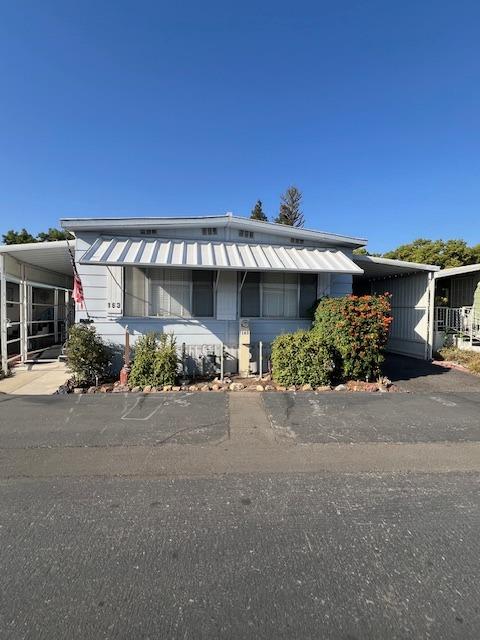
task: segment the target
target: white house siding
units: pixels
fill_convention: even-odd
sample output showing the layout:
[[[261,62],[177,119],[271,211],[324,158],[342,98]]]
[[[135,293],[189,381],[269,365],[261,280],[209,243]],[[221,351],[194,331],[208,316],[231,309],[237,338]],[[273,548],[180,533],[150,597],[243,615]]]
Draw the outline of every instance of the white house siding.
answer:
[[[471,306],[473,303],[473,296],[477,285],[480,280],[480,272],[479,272],[461,276],[452,276],[451,281],[449,306],[455,308],[466,306]]]
[[[387,348],[391,352],[422,358],[428,357],[429,343],[430,324],[431,322],[429,308],[429,279],[432,275],[427,272],[422,272],[402,277],[381,279],[372,282],[372,293],[382,294],[388,292],[392,295],[392,314],[393,318]]]
[[[348,295],[352,293],[352,275],[346,274],[331,274],[330,293],[331,297],[342,297]]]

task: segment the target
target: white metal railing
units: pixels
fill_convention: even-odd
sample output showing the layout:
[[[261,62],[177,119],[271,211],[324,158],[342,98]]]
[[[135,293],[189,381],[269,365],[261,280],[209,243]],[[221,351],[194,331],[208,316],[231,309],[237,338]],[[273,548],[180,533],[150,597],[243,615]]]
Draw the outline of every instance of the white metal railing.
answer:
[[[443,307],[436,307],[434,319],[435,325],[435,330],[450,333],[461,334],[474,339],[480,339],[480,318],[476,315],[471,306],[466,306],[457,308]]]

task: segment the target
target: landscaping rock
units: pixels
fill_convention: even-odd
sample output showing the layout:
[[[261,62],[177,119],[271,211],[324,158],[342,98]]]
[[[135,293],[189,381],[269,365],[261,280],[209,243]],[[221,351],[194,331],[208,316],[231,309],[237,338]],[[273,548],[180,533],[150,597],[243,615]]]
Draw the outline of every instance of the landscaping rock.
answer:
[[[275,387],[277,391],[285,391],[287,390],[286,386],[280,385],[276,385],[276,387]]]
[[[163,387],[163,391],[166,392],[172,391],[172,385],[164,385]]]
[[[217,383],[214,383],[211,388],[213,391],[217,391],[221,390],[221,385]]]
[[[151,385],[147,385],[143,388],[143,392],[146,393],[150,393],[152,391],[152,387]]]
[[[245,385],[241,383],[237,382],[233,383],[231,383],[229,388],[231,392],[232,391],[240,391],[244,389],[245,387]]]
[[[120,385],[120,384],[116,386],[115,385],[112,391],[114,393],[122,393],[130,391],[128,385]],[[90,393],[90,389],[86,392],[89,393]]]
[[[176,386],[172,386],[172,391],[180,391],[181,389],[181,387],[177,385]]]
[[[294,385],[290,385],[292,386],[289,386],[287,390],[290,391],[296,391],[297,389],[298,388]]]
[[[110,393],[113,391],[114,385],[111,383],[107,383],[109,384],[102,384],[100,387],[99,391],[102,393]]]
[[[255,390],[259,392],[263,392],[264,390],[264,389],[263,385],[259,384],[260,385],[256,385]]]
[[[133,393],[138,393],[142,391],[142,388],[140,386],[136,386],[131,389],[132,394]]]
[[[210,390],[210,386],[209,384],[205,384],[201,386],[200,390],[203,392],[211,391]]]
[[[348,390],[347,386],[343,384],[339,384],[333,389],[336,391],[346,391]]]
[[[302,391],[312,391],[313,389],[311,385],[307,383],[307,384],[302,385],[301,390]]]
[[[265,391],[275,391],[276,389],[277,388],[273,385],[269,385],[267,384],[264,388]]]
[[[85,391],[85,389],[80,387],[77,387],[73,389],[73,393],[76,394],[83,394]]]
[[[262,381],[268,382],[272,380],[271,374],[266,374],[262,377]]]
[[[194,392],[198,391],[198,386],[196,385],[190,385],[188,388],[188,389],[190,392]]]
[[[314,389],[318,392],[325,392],[330,391],[332,390],[331,386],[327,385],[321,385],[323,386],[319,386]]]
[[[229,378],[228,376],[223,378],[225,379],[223,380],[224,384],[230,384],[232,382],[231,378]]]
[[[96,393],[97,389],[97,387],[96,386],[92,386],[88,388],[87,393],[90,394]]]

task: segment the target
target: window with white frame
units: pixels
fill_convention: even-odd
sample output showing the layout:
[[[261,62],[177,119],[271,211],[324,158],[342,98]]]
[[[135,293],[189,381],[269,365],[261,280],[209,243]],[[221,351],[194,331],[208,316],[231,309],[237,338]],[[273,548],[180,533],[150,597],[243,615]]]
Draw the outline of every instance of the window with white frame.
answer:
[[[143,269],[135,267],[125,267],[125,312],[127,316],[150,316],[170,318],[214,317],[214,270],[195,270],[179,268],[159,268]]]
[[[298,274],[274,272],[262,273],[250,272],[246,274],[242,287],[240,299],[242,317],[287,318],[304,318],[309,317],[309,313],[317,298],[317,274]]]

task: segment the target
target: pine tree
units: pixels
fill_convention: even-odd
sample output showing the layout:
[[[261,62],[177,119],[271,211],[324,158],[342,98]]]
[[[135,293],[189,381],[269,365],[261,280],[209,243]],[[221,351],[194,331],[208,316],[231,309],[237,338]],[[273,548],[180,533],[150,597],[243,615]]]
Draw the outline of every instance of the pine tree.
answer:
[[[302,199],[302,193],[294,186],[290,186],[281,197],[281,202],[278,216],[275,220],[276,223],[282,224],[294,227],[303,227],[305,222],[303,214],[300,207]]]
[[[263,210],[261,200],[257,200],[257,201],[254,207],[251,212],[250,218],[254,220],[264,221],[268,221],[268,219],[266,215]]]
[[[32,243],[37,241],[24,227],[18,232],[12,229],[7,231],[3,236],[3,243],[7,245]]]

